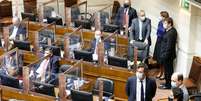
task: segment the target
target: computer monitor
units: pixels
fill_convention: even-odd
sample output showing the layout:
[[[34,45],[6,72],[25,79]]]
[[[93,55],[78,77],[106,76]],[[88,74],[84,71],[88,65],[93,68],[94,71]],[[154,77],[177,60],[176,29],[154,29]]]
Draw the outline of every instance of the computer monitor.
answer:
[[[93,101],[93,97],[92,93],[82,91],[72,90],[71,91],[71,95],[72,101]]]
[[[36,81],[33,82],[34,90],[35,92],[47,95],[51,96],[55,96],[54,85],[50,84],[40,83],[42,82],[34,82]]]
[[[63,25],[62,18],[58,17],[47,17],[47,23],[52,24],[50,23],[56,22],[56,25]]]
[[[52,46],[44,45],[43,46],[44,51],[46,48],[50,48],[52,50],[53,54],[53,55],[58,56],[60,57],[61,55],[61,48],[56,46]]]
[[[93,58],[92,57],[93,52],[91,52],[80,50],[74,50],[74,58],[77,60],[84,59],[82,60],[92,62]]]
[[[92,23],[88,20],[76,20],[74,21],[75,27],[80,27],[78,26],[82,25],[82,28],[87,29],[91,29]]]
[[[22,13],[24,12],[21,13],[22,19],[29,18],[29,21],[36,21],[36,15],[32,13]]]
[[[9,87],[18,88],[19,90],[20,86],[19,81],[18,79],[7,75],[1,74],[0,75],[1,84]]]
[[[121,67],[127,68],[127,60],[128,59],[119,57],[113,56],[108,56],[108,65],[111,65]]]
[[[113,33],[118,30],[120,30],[120,29],[117,25],[109,24],[104,24],[103,27],[103,31],[106,32]]]
[[[30,51],[30,42],[26,41],[24,41],[14,40],[14,47],[17,47],[22,50]]]

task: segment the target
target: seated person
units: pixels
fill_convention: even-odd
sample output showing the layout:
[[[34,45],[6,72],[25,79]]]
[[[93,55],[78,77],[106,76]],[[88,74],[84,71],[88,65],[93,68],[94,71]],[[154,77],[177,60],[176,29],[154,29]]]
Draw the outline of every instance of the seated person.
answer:
[[[50,48],[46,48],[45,51],[45,52],[44,56],[48,56],[50,53],[50,57],[47,58],[42,61],[41,63],[34,66],[32,71],[31,72],[30,76],[32,79],[36,79],[43,82],[47,82],[51,80],[55,79],[56,74],[59,72],[59,58],[58,56],[54,56],[51,49]],[[51,74],[48,74],[49,73]]]
[[[26,28],[20,24],[20,19],[18,17],[14,17],[12,20],[13,25],[9,28],[9,32],[10,34],[9,39],[12,40],[20,39],[20,37],[19,39],[20,35],[25,36],[26,34]]]
[[[183,81],[183,75],[179,73],[174,73],[171,78],[171,83],[173,95],[177,95],[177,99],[178,101],[181,97],[182,96],[178,96],[182,94],[183,94],[182,97],[182,100],[179,101],[188,101],[189,97],[189,95],[186,87],[184,86]],[[181,91],[178,90],[181,89]]]
[[[97,48],[98,50],[98,44],[100,41],[101,43],[103,39],[102,38],[102,34],[100,30],[96,30],[98,31],[95,31],[95,37],[91,43],[91,49],[88,51],[92,51],[94,54],[93,55],[93,59],[96,60],[97,60],[97,59],[98,55],[97,57],[98,53],[96,52],[98,52]],[[110,48],[110,44],[109,40],[108,40],[104,42],[104,46],[105,50],[108,50]]]
[[[3,60],[0,70],[0,74],[5,75],[16,76],[17,74],[17,69],[18,71],[16,61],[14,58],[14,57],[7,55],[6,55]]]

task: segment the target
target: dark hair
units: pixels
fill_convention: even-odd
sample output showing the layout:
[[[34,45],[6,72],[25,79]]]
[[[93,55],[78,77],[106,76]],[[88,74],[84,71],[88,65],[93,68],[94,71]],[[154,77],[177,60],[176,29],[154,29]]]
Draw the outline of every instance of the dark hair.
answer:
[[[181,74],[176,75],[178,76],[178,81],[181,81],[179,80],[183,81],[183,75]]]
[[[169,18],[165,18],[165,20],[163,21],[166,21],[169,25],[170,23],[172,27],[174,24],[173,25],[173,20],[170,16]]]
[[[162,11],[161,10],[160,15],[165,18],[169,18],[169,13],[166,11]]]
[[[142,68],[144,68],[144,72],[148,72],[148,66],[144,63],[140,63],[137,65],[137,69]]]

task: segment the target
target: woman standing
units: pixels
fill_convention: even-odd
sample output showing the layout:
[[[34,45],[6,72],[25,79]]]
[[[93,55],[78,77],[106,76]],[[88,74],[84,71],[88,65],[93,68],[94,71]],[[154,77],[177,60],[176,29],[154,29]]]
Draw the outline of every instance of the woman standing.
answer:
[[[164,68],[161,64],[161,59],[159,58],[160,56],[161,40],[162,40],[165,33],[165,28],[163,26],[164,19],[168,18],[169,16],[169,15],[167,11],[161,11],[160,14],[160,20],[158,24],[157,33],[157,40],[155,46],[154,54],[153,59],[156,60],[158,65],[159,65],[160,71],[158,75],[157,74],[157,78],[160,78],[161,80],[164,79]]]

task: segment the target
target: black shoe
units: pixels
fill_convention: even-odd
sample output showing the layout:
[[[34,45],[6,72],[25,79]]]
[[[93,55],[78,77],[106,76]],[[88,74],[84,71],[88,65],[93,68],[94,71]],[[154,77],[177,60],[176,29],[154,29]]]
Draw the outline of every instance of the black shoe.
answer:
[[[165,86],[160,86],[157,88],[162,89],[171,89],[171,86],[167,86],[163,85]]]
[[[160,77],[159,80],[164,80],[166,78],[164,77]]]
[[[165,86],[167,84],[164,83],[162,83],[158,86],[160,87],[161,86]]]

